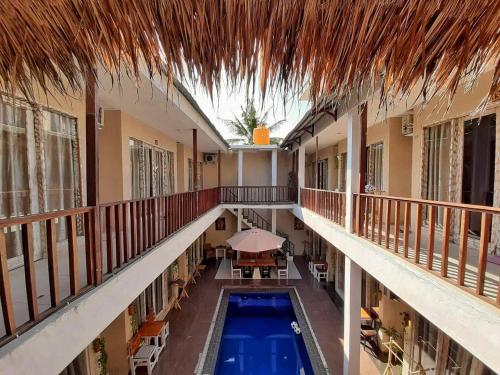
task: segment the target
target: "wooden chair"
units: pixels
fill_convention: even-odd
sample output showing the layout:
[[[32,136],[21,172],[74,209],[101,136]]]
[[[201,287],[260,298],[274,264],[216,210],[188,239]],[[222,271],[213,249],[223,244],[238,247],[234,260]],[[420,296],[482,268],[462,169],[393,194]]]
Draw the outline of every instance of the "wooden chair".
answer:
[[[129,351],[129,361],[131,373],[132,375],[136,375],[136,367],[147,367],[147,375],[152,375],[152,372],[158,360],[158,350],[156,346],[147,344],[143,345],[143,340],[139,334],[135,334],[129,343],[128,347]]]

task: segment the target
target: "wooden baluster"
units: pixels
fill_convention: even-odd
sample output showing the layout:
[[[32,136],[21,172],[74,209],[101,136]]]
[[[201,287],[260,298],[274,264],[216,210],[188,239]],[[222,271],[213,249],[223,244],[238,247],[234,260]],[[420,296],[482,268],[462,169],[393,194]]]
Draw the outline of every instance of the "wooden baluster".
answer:
[[[141,250],[145,251],[148,247],[148,239],[149,235],[148,230],[148,206],[147,199],[143,199],[141,202],[142,208],[142,231],[143,249]]]
[[[126,202],[125,202],[122,207],[123,221],[123,227],[122,225],[123,233],[123,250],[124,260],[123,258],[124,263],[128,263],[129,257],[130,257],[129,252],[129,244],[130,222],[129,223],[130,216],[130,203]]]
[[[47,251],[48,268],[49,282],[51,305],[52,307],[56,307],[60,302],[60,288],[59,279],[57,245],[57,241],[56,226],[55,219],[50,219],[46,221],[46,229]]]
[[[399,253],[399,247],[400,217],[400,208],[401,202],[398,200],[396,200],[395,211],[394,235],[394,253],[397,254]]]
[[[369,230],[370,214],[369,210],[370,206],[370,200],[372,200],[373,199],[369,197],[365,197],[364,200],[364,237],[368,239],[369,237]]]
[[[148,201],[148,208],[149,234],[149,239],[148,243],[149,247],[150,247],[154,246],[155,242],[155,238],[154,236],[156,224],[155,219],[154,213],[155,207],[155,199],[153,198],[149,198]]]
[[[106,220],[105,221],[106,242],[107,254],[107,273],[112,273],[113,269],[113,245],[112,236],[114,224],[114,216],[112,213],[112,206],[107,206],[105,209]]]
[[[465,274],[467,260],[468,235],[470,216],[470,212],[463,208],[461,212],[460,233],[459,256],[458,273],[457,278],[457,282],[459,286],[464,286]]]
[[[87,285],[94,285],[94,271],[95,273],[94,256],[95,242],[94,233],[92,223],[92,218],[96,215],[91,211],[84,213],[84,220],[85,242],[85,251],[86,267]],[[96,210],[95,208],[92,210]]]
[[[158,241],[158,230],[157,226],[158,222],[157,213],[158,208],[157,205],[157,200],[158,199],[154,198],[151,200],[152,210],[152,244],[155,245]]]
[[[403,244],[403,256],[408,259],[409,238],[410,227],[410,223],[411,217],[410,219],[411,211],[411,202],[406,202],[405,205],[404,217],[404,221]]]
[[[116,267],[120,269],[122,262],[122,254],[121,256],[122,250],[122,219],[121,206],[122,205],[118,204],[114,206],[115,220],[115,245]]]
[[[5,329],[7,335],[13,335],[16,331],[15,317],[14,313],[9,273],[8,266],[8,260],[4,230],[1,226],[0,229],[0,300],[2,308],[3,317]]]
[[[352,209],[351,216],[351,229],[352,233],[355,233],[359,235],[358,232],[358,227],[357,225],[358,221],[357,216],[358,214],[359,196],[355,194],[352,194],[352,206],[351,211]]]
[[[374,196],[372,199],[371,210],[371,241],[374,241],[375,239],[375,225],[376,213],[375,215],[376,210],[376,206],[377,198],[376,200]]]
[[[383,215],[384,199],[380,197],[379,202],[378,212],[377,229],[378,230],[377,237],[377,244],[380,245],[381,245],[382,241],[382,235],[383,219]]]
[[[479,295],[483,295],[484,291],[485,276],[488,253],[488,246],[490,234],[491,214],[485,213],[487,212],[482,212],[481,221],[480,242],[479,257],[478,262],[476,292]]]
[[[66,222],[68,242],[69,260],[70,286],[70,291],[71,295],[77,295],[79,291],[79,281],[78,258],[77,231],[76,228],[76,217],[72,215],[66,217]]]
[[[362,227],[361,208],[361,203],[362,199],[363,199],[361,195],[357,195],[356,206],[356,212],[355,216],[356,232],[358,236],[362,236]]]
[[[429,230],[429,231],[427,260],[427,269],[432,270],[433,268],[434,247],[435,231],[436,219],[436,215],[437,207],[435,206],[430,206]]]
[[[391,229],[390,231],[391,225],[391,208],[392,202],[389,198],[387,201],[387,206],[385,232],[385,245],[386,249],[389,249],[390,245],[390,235]]]
[[[38,307],[36,282],[34,258],[33,235],[33,228],[32,223],[21,224],[22,230],[23,256],[24,262],[25,283],[29,315],[31,321],[37,321],[39,316]]]
[[[440,273],[442,277],[447,277],[448,273],[448,263],[449,243],[450,229],[451,209],[448,207],[444,207],[443,228],[442,234],[441,265],[441,269]]]
[[[415,231],[414,245],[415,257],[414,262],[417,264],[421,263],[420,262],[420,256],[421,238],[422,216],[422,204],[418,203],[416,207],[417,207],[416,215],[415,220],[415,224],[414,233]]]
[[[135,202],[136,206],[136,212],[137,218],[136,222],[137,242],[137,255],[139,255],[144,250],[143,243],[144,245],[143,234],[142,228],[143,230],[142,219],[143,216],[142,211],[142,201],[137,201]]]

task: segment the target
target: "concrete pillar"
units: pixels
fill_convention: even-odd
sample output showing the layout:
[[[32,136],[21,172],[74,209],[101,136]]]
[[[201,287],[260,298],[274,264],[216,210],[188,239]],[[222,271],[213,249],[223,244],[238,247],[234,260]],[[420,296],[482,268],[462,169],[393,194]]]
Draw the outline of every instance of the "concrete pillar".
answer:
[[[237,210],[237,231],[240,232],[242,231],[242,210],[243,209],[239,208]]]
[[[277,226],[277,211],[276,209],[272,209],[272,218],[271,223],[272,233],[275,234],[276,234]]]
[[[273,149],[272,152],[272,157],[271,176],[271,185],[273,186],[277,186],[277,166],[278,168],[277,157],[278,151],[277,149]]]
[[[360,375],[360,329],[361,323],[360,319],[361,299],[361,292],[362,276],[361,267],[354,262],[345,255],[345,277],[344,300],[344,341],[343,346],[344,352],[343,375]]]
[[[352,193],[359,193],[359,170],[360,166],[361,136],[360,115],[357,108],[349,110],[347,121],[347,147],[346,180],[346,185],[345,189],[346,193],[346,230],[352,232],[354,228],[352,220],[353,206],[353,200]]]
[[[239,150],[238,151],[238,186],[243,186],[243,150],[241,149]]]

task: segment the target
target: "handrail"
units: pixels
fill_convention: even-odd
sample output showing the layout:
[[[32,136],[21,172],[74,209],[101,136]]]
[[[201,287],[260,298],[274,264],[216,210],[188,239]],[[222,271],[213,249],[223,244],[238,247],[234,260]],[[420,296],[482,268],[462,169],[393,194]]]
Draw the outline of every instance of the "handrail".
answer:
[[[382,199],[404,202],[408,202],[418,204],[425,204],[433,206],[449,208],[465,209],[469,211],[478,212],[484,212],[494,214],[500,214],[500,207],[485,206],[469,204],[452,202],[437,201],[421,199],[417,198],[411,198],[394,196],[382,195],[377,195],[365,193],[355,193],[354,196],[371,197],[376,197]]]
[[[65,217],[73,215],[77,215],[87,213],[91,211],[95,207],[80,207],[69,209],[53,211],[35,214],[26,215],[0,219],[0,228],[10,227],[12,226],[25,224],[32,223],[39,221],[45,221],[51,219]]]
[[[103,276],[110,277],[114,272],[130,265],[132,260],[152,248],[195,220],[209,210],[220,204],[219,187],[211,189],[109,203],[94,207],[83,207],[4,219],[0,219],[0,290],[0,298],[6,335],[0,338],[0,345],[3,345],[42,320],[63,306],[69,301],[77,298],[85,292],[94,288],[102,282]],[[13,239],[12,234],[21,236],[21,248],[24,264],[25,283],[29,316],[28,323],[18,324],[15,318],[11,286],[7,258],[7,248]],[[46,245],[51,308],[41,313],[38,304],[37,281],[34,255],[38,237]],[[69,281],[70,297],[61,299],[61,279],[59,274],[58,261],[60,247],[66,247],[69,261]],[[85,259],[86,286],[82,284],[79,266],[80,257]],[[58,233],[64,228],[66,232],[63,241],[58,241]],[[4,231],[3,228],[21,226],[20,231]],[[85,241],[78,241],[78,237],[83,237]]]

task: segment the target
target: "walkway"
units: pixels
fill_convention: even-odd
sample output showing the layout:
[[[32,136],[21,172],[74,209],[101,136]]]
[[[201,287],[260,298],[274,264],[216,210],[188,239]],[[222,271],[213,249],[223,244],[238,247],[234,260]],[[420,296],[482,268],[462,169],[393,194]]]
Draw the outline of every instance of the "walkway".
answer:
[[[170,312],[167,318],[170,322],[170,336],[167,342],[167,346],[154,371],[154,375],[165,374],[187,375],[193,373],[205,343],[211,321],[222,286],[241,285],[250,287],[261,286],[291,285],[297,288],[332,375],[342,373],[343,359],[342,337],[343,335],[342,316],[340,312],[330,299],[324,288],[311,277],[307,271],[305,261],[299,257],[295,262],[303,278],[299,280],[215,280],[216,268],[213,262],[203,274],[197,285],[191,286],[189,292],[190,298],[181,302],[182,310],[174,310]],[[361,349],[361,374],[369,375],[380,373],[368,353]]]

